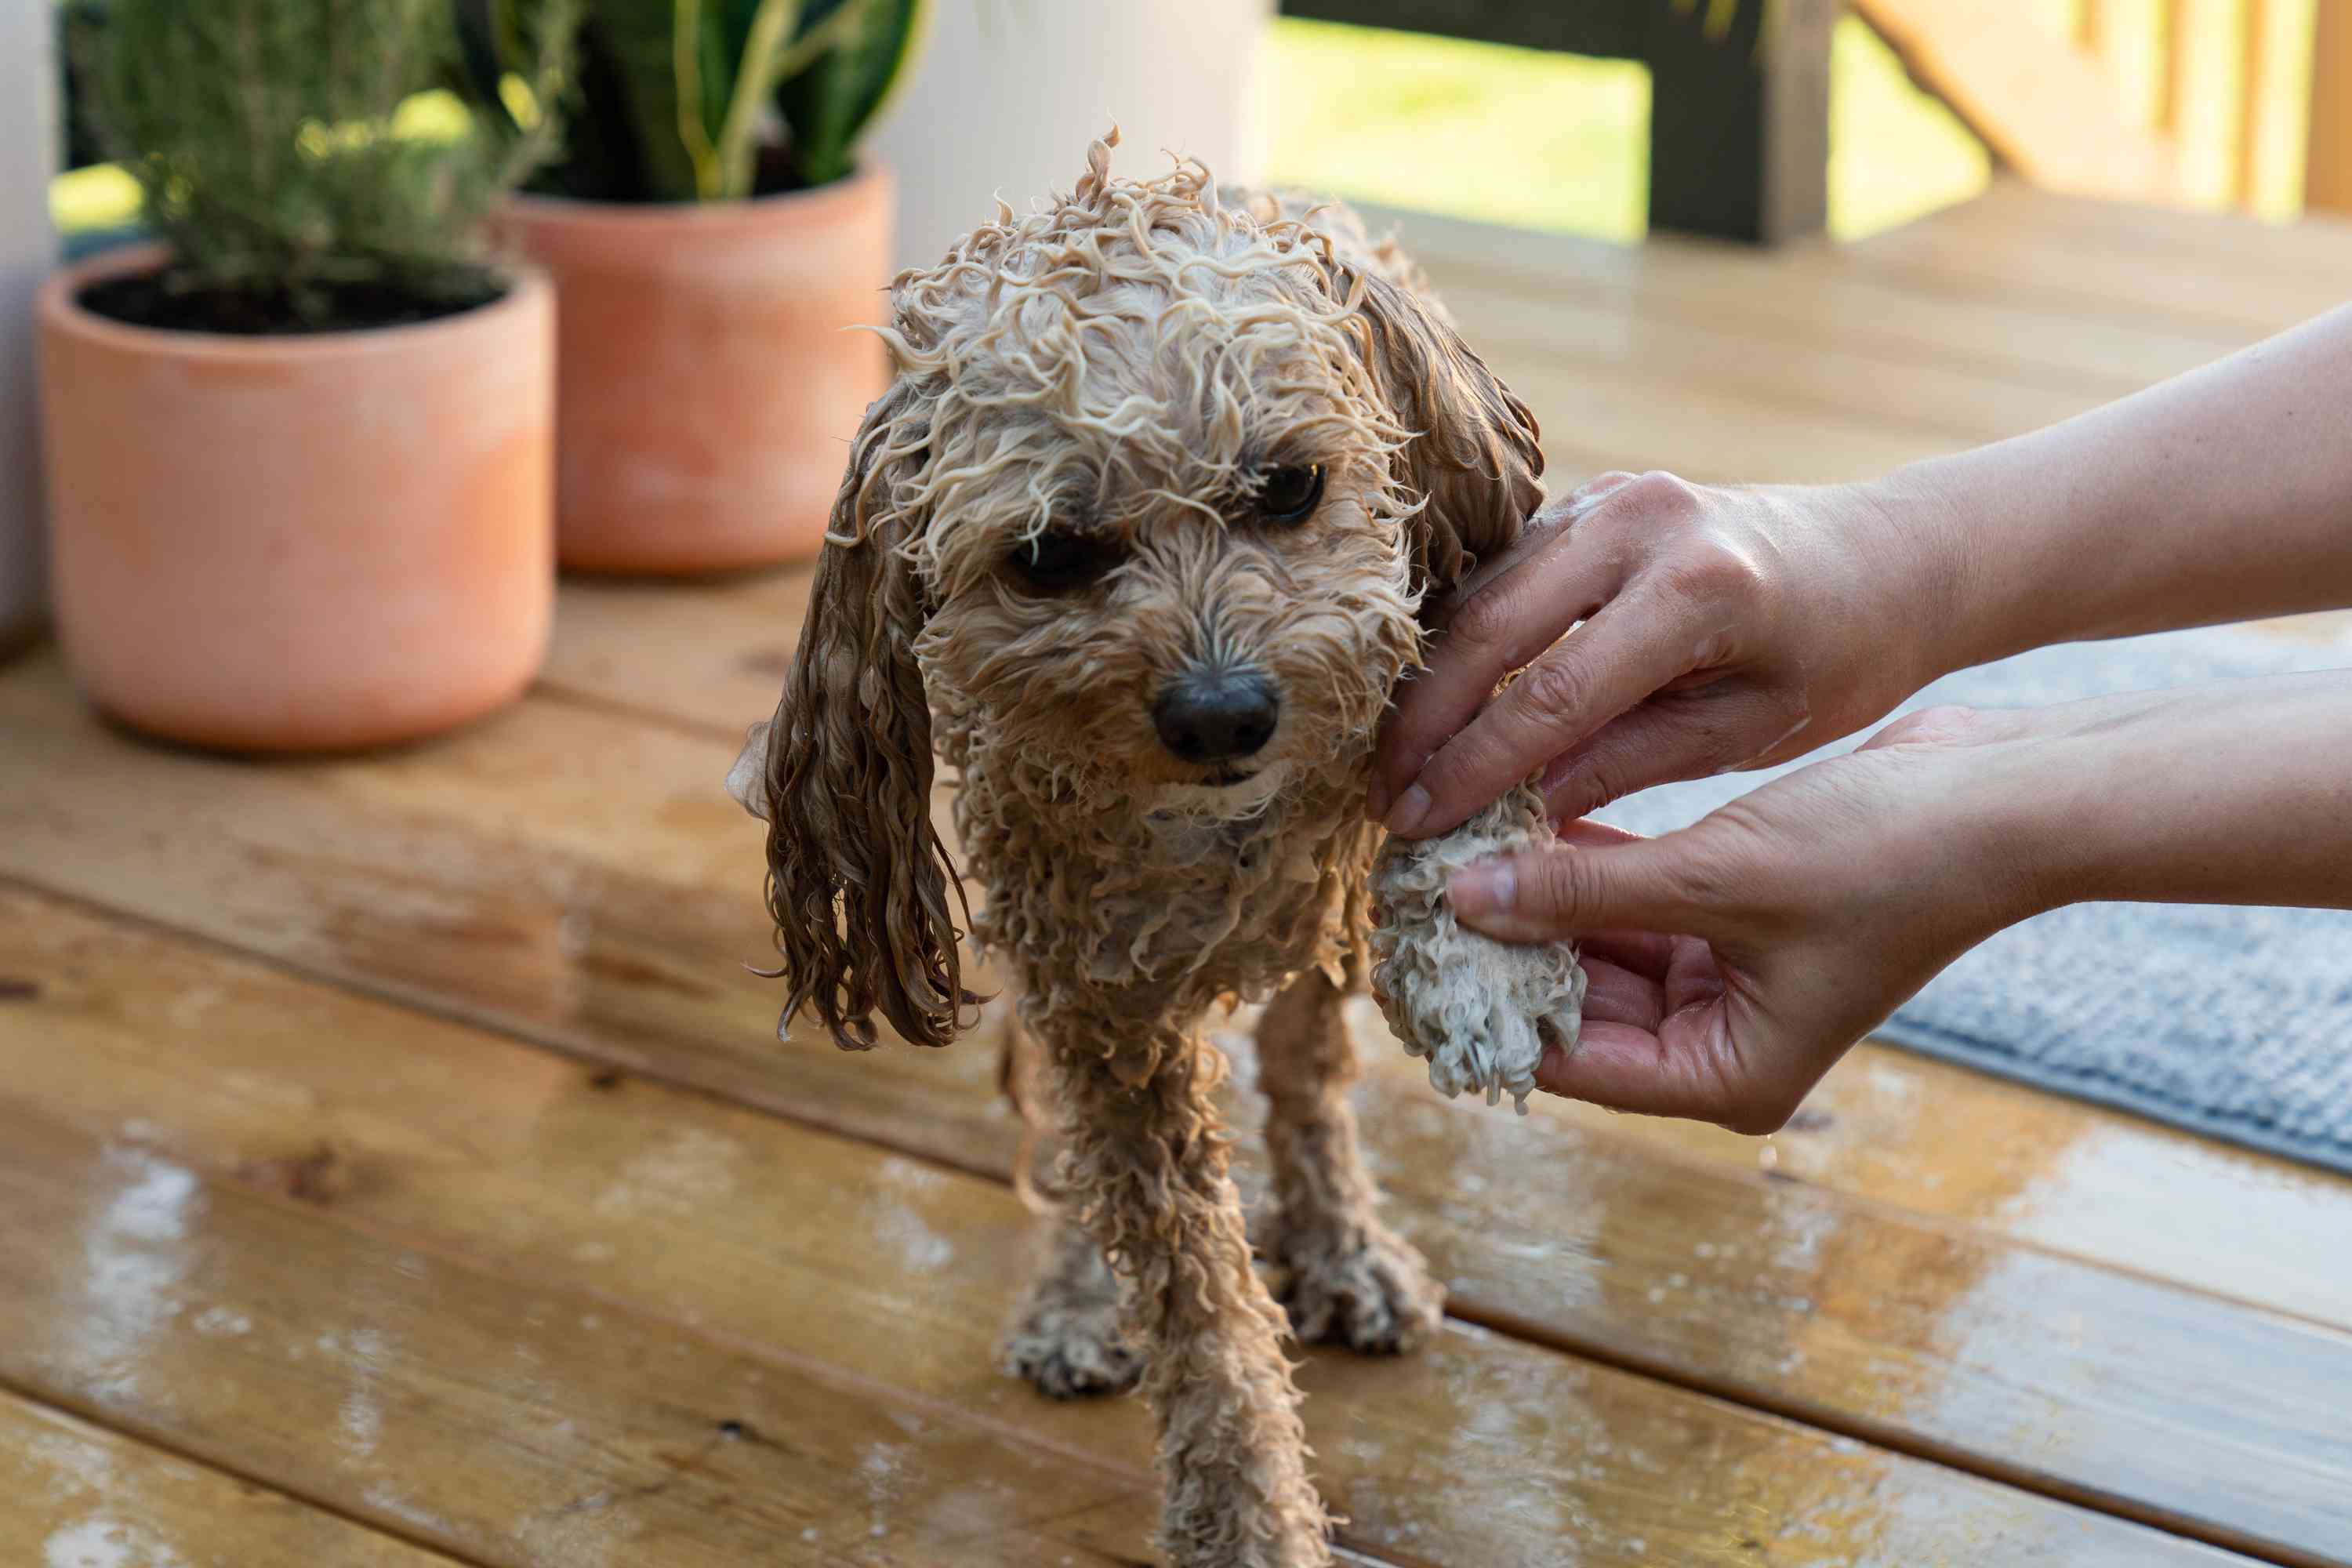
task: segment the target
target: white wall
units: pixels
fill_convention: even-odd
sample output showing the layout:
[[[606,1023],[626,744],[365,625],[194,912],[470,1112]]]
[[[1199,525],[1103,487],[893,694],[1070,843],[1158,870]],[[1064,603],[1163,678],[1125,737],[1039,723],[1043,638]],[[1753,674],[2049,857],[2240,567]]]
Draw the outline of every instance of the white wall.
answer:
[[[1052,190],[1068,190],[1082,172],[1087,143],[1116,121],[1123,137],[1113,167],[1125,174],[1152,174],[1168,167],[1162,147],[1201,158],[1220,180],[1251,183],[1263,174],[1264,142],[1261,73],[1264,34],[1275,0],[934,0],[933,30],[914,74],[869,145],[895,168],[900,193],[898,266],[929,264],[992,211],[999,192],[1018,210]]]
[[[55,163],[57,97],[51,36],[52,6],[45,0],[0,0],[0,650],[27,627],[43,598],[41,495],[37,433],[32,294],[54,261],[55,245],[47,205],[47,184]]]

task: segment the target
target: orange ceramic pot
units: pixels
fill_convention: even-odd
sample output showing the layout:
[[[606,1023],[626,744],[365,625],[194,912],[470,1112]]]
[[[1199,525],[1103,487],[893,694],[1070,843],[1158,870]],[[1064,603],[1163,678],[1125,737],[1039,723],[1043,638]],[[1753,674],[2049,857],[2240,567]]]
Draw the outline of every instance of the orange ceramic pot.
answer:
[[[516,697],[537,673],[546,648],[553,601],[554,301],[546,279],[525,272],[492,304],[423,324],[294,337],[245,338],[123,325],[82,309],[76,298],[93,280],[155,267],[157,250],[109,254],[51,279],[39,300],[54,617],[69,668],[98,706],[128,724],[192,744],[244,751],[338,750],[414,739],[476,717]]]
[[[559,297],[559,553],[567,568],[671,575],[814,559],[862,413],[886,386],[887,354],[872,333],[845,330],[883,321],[889,268],[893,184],[887,170],[874,167],[810,191],[723,204],[621,205],[519,196],[507,219],[522,251],[554,277]]]

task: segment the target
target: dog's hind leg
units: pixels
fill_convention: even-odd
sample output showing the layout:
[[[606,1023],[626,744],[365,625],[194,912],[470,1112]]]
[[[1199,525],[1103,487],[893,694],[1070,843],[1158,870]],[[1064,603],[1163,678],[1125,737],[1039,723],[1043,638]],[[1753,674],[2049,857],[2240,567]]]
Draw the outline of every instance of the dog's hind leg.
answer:
[[[1269,1005],[1257,1026],[1260,1086],[1269,1103],[1266,1133],[1277,1212],[1269,1233],[1268,1254],[1280,1271],[1281,1295],[1300,1341],[1338,1342],[1365,1352],[1396,1352],[1411,1349],[1434,1330],[1442,1315],[1444,1293],[1412,1247],[1381,1222],[1377,1187],[1361,1162],[1356,1122],[1345,1093],[1359,1070],[1342,1005],[1348,994],[1316,969],[1297,977]]]
[[[1202,1039],[1160,1027],[1133,1055],[1105,1056],[1100,1046],[1115,1019],[1046,1032],[1067,1147],[1063,1171],[1090,1233],[1126,1285],[1131,1321],[1144,1348],[1143,1391],[1160,1423],[1160,1543],[1175,1568],[1328,1568],[1326,1511],[1308,1478],[1297,1394],[1283,1348],[1284,1317],[1254,1271],[1239,1194],[1226,1173],[1227,1148],[1211,1097],[1223,1061]]]
[[[1065,1399],[1119,1393],[1132,1387],[1141,1372],[1141,1358],[1127,1328],[1120,1282],[1108,1266],[1093,1236],[1076,1221],[1057,1216],[1045,1222],[1050,1228],[1045,1259],[1030,1285],[999,1351],[1001,1366],[1051,1398]]]

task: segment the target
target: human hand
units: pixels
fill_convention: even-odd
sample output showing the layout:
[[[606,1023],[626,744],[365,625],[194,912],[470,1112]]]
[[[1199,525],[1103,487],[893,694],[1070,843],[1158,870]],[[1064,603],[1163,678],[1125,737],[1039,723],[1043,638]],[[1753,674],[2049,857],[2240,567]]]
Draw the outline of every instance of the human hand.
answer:
[[[1544,510],[1512,551],[1472,573],[1443,612],[1428,670],[1403,683],[1379,740],[1369,807],[1401,837],[1426,837],[1455,827],[1517,782],[1537,774],[1550,815],[1566,822],[1648,785],[1789,760],[1866,725],[1943,670],[1937,641],[1955,541],[1935,505],[1916,503],[1896,479],[1867,487],[1729,489],[1694,487],[1667,474],[1607,474]],[[1515,669],[1519,679],[1496,696],[1495,685]]]
[[[2036,714],[1934,709],[1893,723],[1860,751],[1802,768],[1726,805],[1689,828],[1647,840],[1589,821],[1563,826],[1564,848],[1457,872],[1448,895],[1461,921],[1505,942],[1578,940],[1589,981],[1580,1041],[1575,1053],[1548,1052],[1536,1075],[1542,1089],[1617,1109],[1708,1121],[1748,1134],[1777,1131],[1835,1060],[1955,958],[1990,933],[2052,903],[2021,818],[2080,784],[2080,758],[2056,742],[2101,719],[2115,705],[2088,704]]]

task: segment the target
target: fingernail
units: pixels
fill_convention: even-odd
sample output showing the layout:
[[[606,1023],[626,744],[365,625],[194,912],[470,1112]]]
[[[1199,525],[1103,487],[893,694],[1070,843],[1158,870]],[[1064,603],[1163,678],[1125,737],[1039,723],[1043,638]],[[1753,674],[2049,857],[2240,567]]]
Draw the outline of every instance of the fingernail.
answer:
[[[1384,820],[1389,832],[1401,836],[1410,836],[1429,815],[1432,803],[1428,794],[1420,784],[1416,784],[1409,787]]]
[[[1454,872],[1448,881],[1448,897],[1458,916],[1481,916],[1509,912],[1516,899],[1516,869],[1508,860],[1496,860],[1475,865]]]

